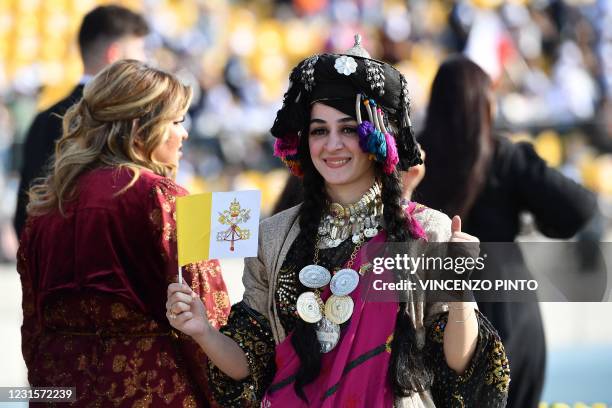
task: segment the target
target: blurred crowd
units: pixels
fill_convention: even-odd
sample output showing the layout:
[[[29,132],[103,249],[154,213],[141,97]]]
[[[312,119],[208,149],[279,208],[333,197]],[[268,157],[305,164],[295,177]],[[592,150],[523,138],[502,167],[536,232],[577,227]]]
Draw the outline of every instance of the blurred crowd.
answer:
[[[612,196],[612,0],[535,1],[485,0],[458,1],[422,0],[283,0],[279,1],[169,0],[133,0],[120,3],[143,13],[154,31],[147,39],[150,62],[175,73],[194,87],[195,95],[188,119],[190,137],[180,169],[179,181],[193,192],[253,188],[262,189],[262,213],[269,212],[288,174],[272,154],[273,139],[268,132],[287,86],[288,70],[303,57],[318,52],[340,52],[352,46],[354,33],[362,34],[364,47],[376,58],[395,64],[408,79],[411,97],[413,124],[420,129],[432,79],[441,61],[450,53],[463,52],[487,71],[495,82],[497,108],[496,127],[511,134],[515,139],[532,140],[539,154],[551,165],[605,197]],[[75,38],[82,16],[94,6],[110,2],[90,0],[0,0],[0,189],[0,260],[13,260],[17,242],[11,226],[22,156],[23,138],[35,113],[65,96],[83,73]]]

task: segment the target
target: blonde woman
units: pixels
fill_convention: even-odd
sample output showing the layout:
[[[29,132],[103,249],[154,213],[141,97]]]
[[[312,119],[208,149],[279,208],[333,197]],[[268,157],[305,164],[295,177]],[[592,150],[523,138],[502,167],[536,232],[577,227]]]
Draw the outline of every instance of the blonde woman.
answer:
[[[63,135],[56,145],[55,158],[48,176],[30,190],[29,216],[19,249],[18,266],[23,288],[23,307],[22,348],[31,386],[76,386],[76,406],[208,406],[204,356],[189,338],[173,334],[165,316],[166,286],[176,278],[177,266],[175,224],[175,198],[188,193],[173,181],[187,134],[182,123],[191,99],[191,90],[169,74],[133,60],[123,60],[110,65],[85,86],[82,99],[68,110],[63,120]],[[186,266],[184,276],[210,310],[210,323],[216,327],[225,323],[229,302],[217,260]]]

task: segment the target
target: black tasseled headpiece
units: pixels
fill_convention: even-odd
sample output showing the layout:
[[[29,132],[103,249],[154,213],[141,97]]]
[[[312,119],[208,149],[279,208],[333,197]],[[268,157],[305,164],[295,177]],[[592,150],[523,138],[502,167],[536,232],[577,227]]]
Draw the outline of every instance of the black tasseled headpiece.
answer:
[[[406,80],[400,72],[389,64],[370,58],[368,53],[360,46],[360,38],[356,35],[356,45],[344,54],[322,54],[309,57],[300,62],[293,70],[290,76],[290,86],[285,94],[282,108],[278,111],[271,133],[278,139],[275,145],[275,155],[281,157],[294,173],[299,175],[301,171],[297,151],[300,132],[306,128],[312,104],[319,101],[330,105],[355,118],[357,114],[354,101],[357,95],[382,109],[385,119],[389,119],[398,129],[393,135],[397,149],[399,170],[406,170],[410,167],[422,163],[409,117],[410,105]]]

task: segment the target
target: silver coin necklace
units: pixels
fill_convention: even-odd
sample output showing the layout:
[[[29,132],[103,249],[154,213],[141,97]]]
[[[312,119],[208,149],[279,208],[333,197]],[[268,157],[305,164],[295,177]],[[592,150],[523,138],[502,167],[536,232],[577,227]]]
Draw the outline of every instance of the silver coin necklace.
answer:
[[[315,248],[314,263],[301,269],[299,273],[299,280],[305,286],[314,290],[304,292],[297,298],[296,309],[300,318],[306,322],[316,324],[315,331],[320,344],[320,350],[324,353],[330,352],[338,343],[340,336],[340,325],[349,320],[353,313],[354,303],[350,295],[357,287],[359,283],[359,274],[352,267],[357,253],[364,241],[360,241],[354,248],[346,267],[337,271],[333,276],[327,268],[319,265],[319,251],[318,242]],[[321,298],[321,291],[329,283],[332,294],[325,303]]]

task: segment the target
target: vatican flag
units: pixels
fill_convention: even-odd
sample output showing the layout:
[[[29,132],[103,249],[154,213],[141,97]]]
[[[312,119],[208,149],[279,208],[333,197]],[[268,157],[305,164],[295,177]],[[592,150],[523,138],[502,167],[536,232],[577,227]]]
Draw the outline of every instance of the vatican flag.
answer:
[[[230,192],[216,192],[192,195],[177,198],[177,241],[179,266],[183,266],[189,263],[211,259],[252,257],[257,255],[258,230],[260,214],[261,192],[257,190]]]

